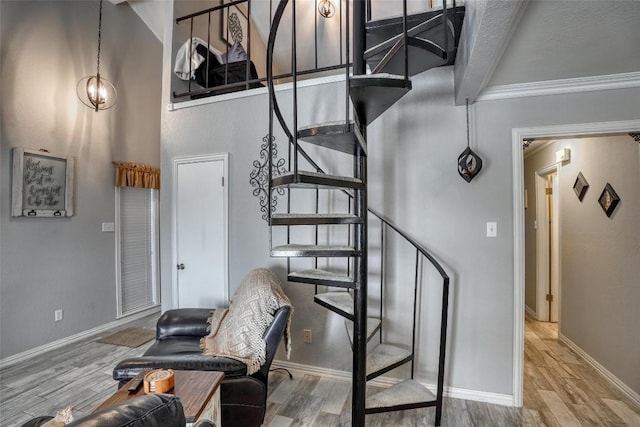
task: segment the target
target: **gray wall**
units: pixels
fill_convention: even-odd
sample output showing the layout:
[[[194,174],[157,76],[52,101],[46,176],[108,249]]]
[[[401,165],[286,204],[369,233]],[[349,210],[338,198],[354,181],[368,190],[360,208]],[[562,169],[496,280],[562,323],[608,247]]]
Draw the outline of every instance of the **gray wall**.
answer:
[[[113,82],[118,92],[118,102],[113,109],[96,113],[81,104],[76,95],[76,83],[85,75],[95,74],[97,43],[98,1],[1,1],[1,71],[2,77],[0,182],[1,334],[0,357],[4,358],[100,326],[116,319],[115,233],[101,233],[101,222],[114,222],[113,161],[133,161],[159,166],[160,114],[160,98],[162,55],[161,44],[127,4],[115,5],[105,0],[103,7],[101,74]],[[75,158],[75,216],[63,219],[11,217],[11,150],[13,146],[35,149],[43,148]],[[54,309],[64,309],[64,320],[54,324]]]
[[[472,107],[472,146],[485,160],[483,171],[469,184],[457,174],[456,160],[466,145],[464,107],[454,107],[452,68],[444,68],[423,73],[413,79],[413,90],[369,128],[369,205],[383,212],[416,239],[431,249],[452,277],[452,308],[447,366],[446,384],[456,388],[511,395],[513,383],[514,313],[514,302],[512,128],[637,119],[640,108],[640,89],[633,89],[479,102]],[[268,257],[268,232],[248,182],[253,160],[257,160],[262,137],[267,133],[267,98],[263,94],[173,111],[162,111],[162,167],[167,172],[176,157],[221,152],[230,152],[230,267],[230,295],[246,272],[255,267],[267,266],[283,274],[284,261]],[[291,298],[296,311],[293,323],[293,362],[327,368],[349,370],[351,359],[341,320],[312,304],[312,289],[303,285],[285,284],[285,290]],[[339,84],[330,84],[318,89],[301,89],[300,125],[331,120],[343,103],[338,96]],[[172,272],[171,216],[166,213],[161,220],[163,309],[171,308]],[[431,319],[432,310],[426,310],[420,325],[418,379],[433,378],[434,362],[425,360],[439,324]],[[404,281],[392,300],[398,304],[389,315],[393,322],[392,329],[401,329],[402,307],[407,301]],[[169,103],[170,44],[165,42],[165,62],[163,104]],[[431,286],[421,294],[421,304],[429,308],[438,297],[437,286]],[[403,271],[402,262],[416,255],[401,248],[391,260],[397,271]],[[487,220],[498,222],[498,237],[485,237]],[[311,345],[301,342],[304,328],[313,328],[314,341]],[[162,212],[170,212],[172,195],[165,191],[161,204]],[[171,188],[172,175],[163,173],[163,188]],[[280,101],[285,105],[290,92],[282,92]],[[283,147],[283,137],[278,133],[278,143]]]

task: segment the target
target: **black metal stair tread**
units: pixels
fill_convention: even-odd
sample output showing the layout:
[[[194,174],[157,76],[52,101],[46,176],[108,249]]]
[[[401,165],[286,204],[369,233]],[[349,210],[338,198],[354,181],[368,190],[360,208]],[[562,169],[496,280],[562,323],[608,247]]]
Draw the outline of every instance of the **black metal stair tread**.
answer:
[[[395,34],[402,32],[403,22],[403,14],[368,21],[365,25],[366,32],[379,31],[383,29],[393,28]],[[443,11],[441,7],[438,9],[406,15],[409,27],[415,26],[418,23],[424,22],[436,17],[442,16]],[[453,17],[456,14],[460,14],[464,15],[465,11],[465,5],[460,5],[455,8],[451,7],[447,7],[447,13],[449,17]]]
[[[372,395],[368,396],[366,400],[366,413],[376,413],[432,406],[436,405],[436,396],[424,386],[415,380],[408,379],[401,382]]]
[[[336,313],[352,321],[354,320],[354,315],[353,298],[349,292],[341,291],[343,292],[329,292],[315,295],[314,300],[315,302]]]
[[[401,39],[404,35],[401,23],[400,24],[400,28],[398,28],[399,32],[375,45],[368,48],[367,49],[364,54],[364,58],[367,59],[384,52],[389,49]],[[433,16],[425,21],[418,22],[417,25],[411,26],[411,24],[407,31],[407,36],[416,36],[433,29],[442,24],[442,14],[438,13],[437,15]]]
[[[373,317],[369,317],[367,320],[366,338],[367,342],[374,336],[381,326],[381,319]],[[345,325],[347,332],[350,344],[353,345],[353,322],[345,320]]]
[[[288,280],[294,282],[325,286],[349,288],[355,288],[355,283],[352,277],[341,274],[318,269],[310,269],[302,271],[290,273],[288,276]]]
[[[355,248],[351,246],[335,245],[313,245],[291,244],[276,246],[271,249],[271,256],[278,257],[348,257],[355,256],[356,254]]]
[[[408,49],[409,51],[408,74],[412,76],[433,68],[439,67],[447,64],[447,53],[440,47],[431,41],[415,37],[412,37],[408,39],[409,44]],[[404,72],[405,65],[402,45],[396,46],[384,59],[374,65],[374,72],[385,72],[397,74]]]
[[[309,171],[298,171],[297,174],[290,172],[277,176],[272,179],[272,187],[285,186],[293,188],[310,188],[314,187],[331,188],[343,188],[364,189],[365,186],[361,179],[345,176],[339,176],[313,172]]]
[[[353,76],[350,80],[350,95],[356,111],[360,111],[362,116],[361,119],[364,124],[370,124],[407,93],[411,90],[411,81],[406,79],[402,76],[384,73]]]
[[[367,376],[367,381],[385,373],[411,360],[412,356],[411,352],[400,347],[388,344],[378,344],[371,352],[367,354],[366,368]]]
[[[342,121],[314,125],[303,127],[298,130],[298,138],[303,141],[331,149],[349,154],[356,154],[360,152],[366,155],[366,144],[360,131],[353,121],[346,123]]]
[[[345,214],[335,213],[322,213],[314,214],[290,213],[288,214],[272,214],[271,221],[271,225],[309,225],[332,224],[353,224],[362,223],[363,219],[353,214],[343,213]]]

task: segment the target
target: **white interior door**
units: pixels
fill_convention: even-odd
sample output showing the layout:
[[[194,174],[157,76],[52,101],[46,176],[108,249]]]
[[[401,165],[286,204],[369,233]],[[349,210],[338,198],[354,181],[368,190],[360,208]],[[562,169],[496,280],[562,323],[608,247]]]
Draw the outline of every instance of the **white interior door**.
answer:
[[[559,256],[559,219],[558,215],[559,209],[559,195],[558,174],[550,174],[552,193],[550,200],[550,246],[550,294],[551,294],[549,322],[558,322],[559,318],[559,290],[560,282],[559,265],[560,261]]]
[[[177,300],[173,305],[182,308],[186,307],[213,308],[227,305],[228,297],[227,193],[226,188],[227,155],[219,155],[174,160],[174,211],[175,225],[174,232],[176,276],[174,294]]]

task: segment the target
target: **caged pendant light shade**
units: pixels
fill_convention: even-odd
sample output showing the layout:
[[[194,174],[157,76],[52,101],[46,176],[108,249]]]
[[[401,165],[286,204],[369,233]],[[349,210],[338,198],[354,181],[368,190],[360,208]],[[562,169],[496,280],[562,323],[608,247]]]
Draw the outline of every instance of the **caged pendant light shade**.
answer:
[[[325,18],[331,18],[335,13],[335,7],[333,3],[329,0],[320,0],[318,4],[318,13]]]
[[[96,111],[108,109],[114,106],[116,102],[117,94],[116,90],[112,83],[106,79],[100,76],[100,63],[101,41],[102,7],[103,0],[100,0],[99,7],[98,41],[97,60],[97,66],[96,75],[88,76],[83,77],[77,84],[76,91],[78,97],[84,105],[88,106]]]

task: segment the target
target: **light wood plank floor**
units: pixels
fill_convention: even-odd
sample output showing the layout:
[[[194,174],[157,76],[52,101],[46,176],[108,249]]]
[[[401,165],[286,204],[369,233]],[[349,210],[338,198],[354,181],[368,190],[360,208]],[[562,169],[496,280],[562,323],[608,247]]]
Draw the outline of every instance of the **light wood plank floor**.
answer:
[[[640,426],[640,410],[568,348],[558,341],[552,325],[527,320],[526,331],[525,378],[525,408],[513,408],[456,399],[445,398],[442,425],[451,427],[572,426]],[[89,413],[115,391],[116,384],[111,378],[112,367],[121,359],[142,354],[150,343],[134,349],[95,342],[97,336],[46,353],[0,370],[0,427],[16,426],[36,415],[54,414],[56,410],[71,404],[75,405],[74,414],[77,418]],[[295,376],[292,381],[283,373],[276,371],[271,374],[265,427],[291,426],[350,426],[350,383],[309,375]],[[434,426],[434,408],[367,416],[367,426]],[[153,329],[158,315],[152,315],[131,324]],[[101,335],[108,335],[116,330]]]

